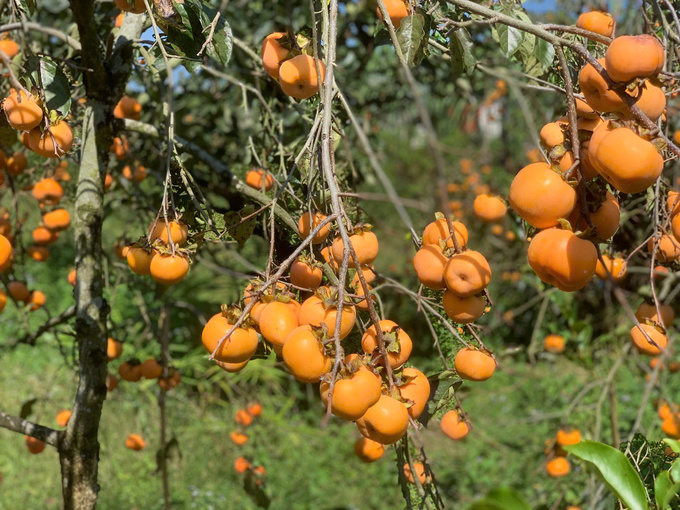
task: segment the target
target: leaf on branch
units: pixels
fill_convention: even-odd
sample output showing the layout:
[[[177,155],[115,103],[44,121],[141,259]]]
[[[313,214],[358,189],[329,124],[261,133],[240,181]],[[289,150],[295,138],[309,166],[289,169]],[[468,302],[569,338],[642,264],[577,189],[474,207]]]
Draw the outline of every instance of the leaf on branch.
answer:
[[[550,43],[542,39],[538,39],[535,48],[535,55],[544,68],[548,68],[551,67],[555,56],[555,51],[554,46]]]
[[[450,52],[452,73],[454,81],[464,73],[469,74],[473,72],[476,65],[476,60],[473,53],[473,44],[469,32],[464,28],[455,31],[450,38],[449,48]]]
[[[19,416],[23,419],[27,419],[32,413],[32,411],[33,405],[37,402],[37,398],[34,398],[24,402],[22,405]]]
[[[610,446],[594,441],[583,441],[577,444],[565,447],[568,452],[594,466],[605,483],[620,501],[630,510],[648,510],[647,495],[643,482],[627,457],[620,451]]]
[[[57,111],[63,117],[67,116],[70,110],[71,102],[71,93],[68,79],[61,68],[53,61],[46,57],[38,57],[32,56],[27,59],[25,66],[27,73],[27,78],[31,81],[33,86],[44,89],[46,107],[51,111]]]
[[[496,29],[498,36],[498,41],[502,51],[507,57],[511,57],[518,50],[523,39],[522,33],[519,29],[505,25],[498,25]]]
[[[658,510],[663,510],[671,508],[670,503],[671,501],[680,490],[680,483],[674,483],[672,482],[668,471],[664,471],[656,477],[654,485],[654,494]]]
[[[425,50],[427,45],[429,34],[428,22],[423,14],[417,13],[402,19],[401,25],[397,33],[397,38],[406,62],[410,66],[414,66],[420,63],[425,56]]]
[[[242,247],[252,234],[256,225],[257,216],[248,217],[255,211],[254,207],[251,205],[243,208],[241,211],[237,212],[233,211],[225,214],[224,219],[226,229],[229,236],[238,242],[241,247]]]

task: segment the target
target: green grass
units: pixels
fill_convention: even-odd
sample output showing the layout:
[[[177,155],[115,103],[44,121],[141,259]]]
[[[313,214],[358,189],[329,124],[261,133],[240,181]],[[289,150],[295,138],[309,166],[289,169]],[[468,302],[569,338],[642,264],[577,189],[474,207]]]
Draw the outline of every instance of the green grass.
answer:
[[[248,383],[247,378],[208,370],[210,392],[195,393],[186,383],[170,394],[168,401],[169,437],[177,439],[181,456],[173,450],[170,462],[170,491],[175,508],[255,508],[232,464],[240,454],[268,470],[265,491],[271,499],[273,509],[350,508],[399,508],[403,506],[395,469],[395,453],[391,450],[377,463],[366,465],[354,458],[353,444],[358,435],[355,426],[334,419],[325,430],[319,427],[323,411],[316,396],[284,377],[263,379],[271,370],[280,376],[280,368],[261,360],[260,388]],[[565,357],[539,357],[536,366],[509,357],[501,358],[503,368],[488,382],[475,384],[460,393],[474,429],[464,441],[455,443],[442,436],[436,419],[421,433],[443,496],[452,507],[461,507],[499,484],[516,487],[538,507],[551,504],[563,491],[578,504],[576,497],[587,478],[581,465],[564,481],[552,481],[543,473],[544,441],[553,436],[561,424],[577,425],[588,438],[594,431],[594,409],[602,387],[593,388],[569,416],[562,416],[581,387],[607,373],[600,368],[593,373]],[[159,418],[155,383],[147,381],[140,384],[122,383],[105,402],[101,428],[100,509],[161,508],[161,478],[156,472],[155,454],[159,447]],[[3,411],[18,413],[22,403],[37,397],[30,419],[53,427],[58,410],[69,407],[76,380],[73,373],[63,365],[58,350],[47,340],[34,349],[24,346],[0,354],[0,399]],[[49,447],[40,455],[29,455],[20,434],[0,429],[0,471],[5,479],[0,487],[0,509],[31,508],[59,509],[60,481],[57,453]],[[620,369],[617,394],[628,403],[620,406],[621,431],[627,431],[642,393],[642,374],[635,356]],[[264,412],[247,431],[251,439],[244,447],[235,447],[229,439],[235,411],[252,399],[263,403]],[[149,446],[139,453],[124,448],[124,439],[132,432],[143,434]],[[662,437],[650,403],[645,416],[652,438]],[[608,406],[602,408],[604,440],[609,438]],[[227,399],[219,390],[225,383],[233,396]],[[188,374],[184,381],[199,380]]]

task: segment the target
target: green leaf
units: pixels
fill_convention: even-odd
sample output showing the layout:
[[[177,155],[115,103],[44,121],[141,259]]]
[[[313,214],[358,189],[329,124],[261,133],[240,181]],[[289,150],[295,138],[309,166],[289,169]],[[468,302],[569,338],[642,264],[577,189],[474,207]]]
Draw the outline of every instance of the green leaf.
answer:
[[[538,39],[535,48],[535,55],[540,63],[546,68],[548,68],[552,65],[555,55],[555,51],[554,46],[550,43],[542,39]]]
[[[225,214],[224,219],[227,232],[230,236],[238,242],[242,247],[252,234],[256,225],[257,219],[257,215],[244,220],[256,210],[253,206],[247,206],[238,212],[233,211]]]
[[[214,24],[214,29],[211,41],[206,48],[206,53],[212,58],[218,61],[225,66],[230,60],[232,52],[233,36],[231,28],[228,22],[221,15]],[[204,5],[201,5],[202,9],[200,19],[203,26],[203,35],[207,38],[211,30],[212,25],[218,12]]]
[[[68,79],[60,67],[53,61],[46,57],[41,57],[31,56],[26,61],[24,65],[26,72],[24,80],[28,88],[40,88],[44,90],[46,106],[49,110],[57,111],[63,117],[69,114],[71,103],[71,93]]]
[[[522,33],[519,29],[505,25],[498,25],[496,28],[498,35],[498,39],[502,52],[508,57],[512,56],[519,48],[523,40]]]
[[[680,483],[680,459],[676,459],[671,466],[669,473],[670,475],[671,480],[675,483]]]
[[[662,440],[665,443],[669,446],[674,453],[680,453],[680,440],[666,438]]]
[[[421,14],[417,13],[402,19],[400,28],[397,32],[397,38],[403,54],[406,61],[409,66],[417,65],[424,57],[424,48],[427,43],[428,32],[425,29],[425,17]]]
[[[470,510],[531,510],[531,506],[526,502],[518,492],[510,488],[499,488],[490,492],[482,499],[476,502],[472,505]]]
[[[657,504],[658,510],[664,510],[670,507],[670,501],[673,499],[680,489],[680,483],[674,483],[670,480],[669,472],[665,471],[660,473],[655,480],[654,490],[655,494],[655,499]]]
[[[583,441],[577,444],[565,447],[568,452],[591,464],[597,469],[599,474],[619,500],[630,510],[648,510],[647,495],[645,488],[638,474],[627,457],[620,451],[610,446],[594,441]]]
[[[473,44],[468,31],[464,28],[455,31],[450,38],[450,42],[449,46],[453,79],[456,79],[464,73],[472,73],[476,65],[476,60],[472,52]]]

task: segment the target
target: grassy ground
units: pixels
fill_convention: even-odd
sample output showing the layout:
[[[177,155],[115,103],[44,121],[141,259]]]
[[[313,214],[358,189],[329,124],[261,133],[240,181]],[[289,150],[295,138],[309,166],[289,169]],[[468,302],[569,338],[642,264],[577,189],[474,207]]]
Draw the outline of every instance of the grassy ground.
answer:
[[[232,464],[240,454],[267,468],[266,492],[271,499],[273,509],[340,508],[401,508],[393,451],[372,465],[359,463],[351,448],[358,434],[354,426],[333,420],[326,430],[318,428],[322,413],[316,397],[286,380],[261,386],[260,392],[247,383],[231,386],[231,399],[217,398],[215,393],[191,393],[181,386],[168,398],[169,436],[177,439],[181,456],[174,452],[170,464],[171,493],[175,508],[255,508]],[[578,391],[595,378],[607,374],[600,367],[594,374],[564,357],[542,359],[534,366],[505,357],[502,370],[487,383],[476,384],[471,392],[462,393],[474,430],[464,442],[454,443],[442,436],[435,419],[422,434],[445,500],[457,509],[498,485],[515,486],[539,508],[561,496],[575,504],[587,477],[579,465],[565,482],[550,481],[543,472],[544,444],[563,422],[578,426],[588,438],[595,428],[595,409],[601,387],[595,386],[568,417],[564,415]],[[161,479],[156,472],[155,453],[158,448],[158,413],[155,384],[147,382],[137,385],[123,384],[108,397],[102,418],[100,479],[101,487],[100,509],[161,508]],[[37,398],[31,419],[54,427],[57,410],[69,407],[75,376],[61,364],[59,351],[47,342],[36,349],[24,347],[0,354],[0,401],[3,409],[16,414],[26,400]],[[32,508],[59,509],[60,483],[57,453],[49,447],[40,455],[29,455],[20,435],[0,429],[0,470],[4,479],[0,488],[0,509]],[[618,389],[621,431],[626,431],[633,418],[642,390],[638,359],[632,358],[621,367]],[[265,408],[260,418],[247,430],[251,440],[243,448],[235,447],[228,438],[234,428],[233,415],[247,400],[260,400]],[[124,439],[130,432],[142,433],[150,445],[139,453],[124,448]],[[646,418],[652,437],[661,437],[650,405]],[[604,439],[610,434],[607,403],[601,410]],[[215,388],[232,380],[228,374],[217,374],[211,381]]]

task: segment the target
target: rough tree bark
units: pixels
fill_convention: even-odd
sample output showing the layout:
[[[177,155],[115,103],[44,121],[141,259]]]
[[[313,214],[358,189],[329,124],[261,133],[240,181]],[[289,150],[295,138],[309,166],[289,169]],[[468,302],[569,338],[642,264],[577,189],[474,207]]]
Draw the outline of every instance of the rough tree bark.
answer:
[[[94,19],[94,0],[71,0],[71,9],[77,25],[82,49],[82,63],[85,70],[83,79],[87,102],[82,128],[81,162],[77,190],[74,227],[76,248],[76,268],[78,279],[75,290],[76,304],[76,339],[79,355],[79,381],[71,418],[58,446],[60,457],[64,510],[84,510],[95,508],[99,490],[98,477],[99,446],[98,435],[101,413],[106,393],[105,379],[107,371],[106,344],[106,321],[108,306],[103,296],[101,231],[103,219],[103,185],[109,161],[109,149],[113,136],[113,106],[122,92],[129,75],[132,50],[131,41],[141,30],[143,16],[136,16],[122,29],[111,58],[106,62]]]

